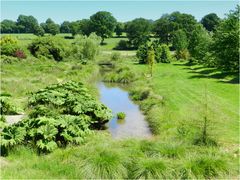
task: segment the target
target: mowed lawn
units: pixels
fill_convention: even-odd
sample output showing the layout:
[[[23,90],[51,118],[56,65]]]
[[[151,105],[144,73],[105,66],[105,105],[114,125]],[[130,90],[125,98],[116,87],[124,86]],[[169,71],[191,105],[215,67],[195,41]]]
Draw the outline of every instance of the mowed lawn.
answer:
[[[238,143],[239,137],[239,84],[233,80],[237,76],[227,76],[219,71],[209,68],[205,68],[201,66],[189,66],[184,63],[174,63],[170,64],[155,64],[153,77],[150,81],[154,92],[164,97],[168,116],[165,121],[169,121],[173,128],[177,122],[182,121],[190,122],[194,124],[203,119],[203,116],[206,114],[205,105],[207,101],[207,115],[211,122],[210,125],[210,132],[219,139],[221,143],[227,144]],[[132,65],[132,68],[139,72],[148,72],[148,67],[145,65]]]

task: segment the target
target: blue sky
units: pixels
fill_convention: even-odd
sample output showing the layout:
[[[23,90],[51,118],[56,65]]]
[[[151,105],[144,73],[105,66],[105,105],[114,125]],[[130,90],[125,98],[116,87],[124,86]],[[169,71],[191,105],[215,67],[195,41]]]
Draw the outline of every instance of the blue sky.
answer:
[[[194,0],[181,1],[179,0],[175,1],[171,0],[165,1],[142,1],[144,0],[136,1],[118,1],[114,0],[110,1],[100,1],[102,0],[94,1],[93,0],[87,1],[38,1],[34,0],[26,1],[14,1],[6,0],[1,2],[1,20],[6,19],[16,20],[19,14],[32,15],[37,18],[39,22],[44,22],[48,17],[52,18],[55,22],[60,23],[66,20],[72,21],[90,17],[90,16],[98,11],[108,11],[112,13],[117,20],[122,22],[134,19],[134,18],[141,17],[155,20],[161,17],[161,15],[166,13],[170,13],[174,11],[179,11],[183,13],[188,13],[194,15],[198,21],[205,15],[212,12],[216,13],[219,17],[223,18],[225,14],[236,7],[238,1],[225,1],[221,0],[207,1],[198,1]]]

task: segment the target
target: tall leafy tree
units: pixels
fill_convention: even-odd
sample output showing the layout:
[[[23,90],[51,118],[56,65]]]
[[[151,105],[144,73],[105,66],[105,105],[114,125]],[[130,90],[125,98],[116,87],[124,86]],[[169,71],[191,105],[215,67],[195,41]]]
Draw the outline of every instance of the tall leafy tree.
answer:
[[[60,32],[63,33],[70,33],[71,31],[70,26],[70,22],[69,21],[65,21],[61,24],[60,28]]]
[[[80,33],[80,25],[79,21],[74,21],[70,23],[70,31],[72,35],[73,36],[74,36]]]
[[[51,33],[49,34],[55,35],[59,33],[60,33],[60,29],[59,25],[55,23],[52,19],[48,18],[45,23],[42,23],[40,24],[46,33]]]
[[[38,22],[37,19],[32,16],[19,15],[18,20],[17,18],[17,22],[16,24],[21,27],[20,29],[20,33],[33,33],[35,29],[36,26],[38,26]]]
[[[193,15],[177,12],[172,12],[174,13],[164,15],[154,23],[154,26],[153,31],[160,39],[162,43],[168,43],[172,42],[172,40],[174,32],[180,29],[184,30],[188,38],[191,37],[191,34],[197,22]]]
[[[239,18],[239,12],[240,8],[238,5],[235,10],[230,12],[227,16],[227,18],[223,20],[217,28],[215,33],[213,37],[214,40],[213,47],[214,54],[216,57],[217,62],[218,66],[222,67],[229,70],[239,70]]]
[[[126,23],[125,29],[127,34],[127,38],[128,38],[130,42],[133,47],[137,48],[141,45],[145,43],[149,40],[150,37],[149,37],[151,30],[151,25],[149,21],[143,18],[138,18]]]
[[[102,11],[100,11],[90,17],[91,22],[93,30],[97,35],[101,37],[101,44],[103,44],[105,38],[110,37],[114,31],[114,30],[116,26],[116,22],[117,22],[115,18],[114,18],[110,12]]]
[[[211,46],[212,40],[212,39],[207,30],[205,30],[201,24],[197,24],[199,25],[196,25],[194,31],[193,29],[192,35],[189,42],[189,46],[188,48],[191,55],[193,57],[197,60],[197,62],[201,63],[205,63],[207,62],[203,62],[205,56],[207,52],[209,52]]]
[[[79,21],[81,34],[89,36],[93,31],[91,21],[88,19],[83,19]]]
[[[118,37],[120,37],[124,31],[124,23],[118,22],[116,26],[115,32]]]
[[[173,45],[174,49],[179,50],[187,49],[188,47],[188,41],[186,33],[181,29],[177,30],[173,35]]]
[[[1,33],[17,33],[16,22],[13,22],[15,21],[5,19],[5,20],[2,21],[0,25],[1,28],[0,29],[1,29]]]
[[[215,29],[218,25],[219,24],[221,19],[216,15],[218,14],[212,13],[209,14],[205,16],[201,19],[201,22],[205,28],[209,31],[211,31],[215,30]]]

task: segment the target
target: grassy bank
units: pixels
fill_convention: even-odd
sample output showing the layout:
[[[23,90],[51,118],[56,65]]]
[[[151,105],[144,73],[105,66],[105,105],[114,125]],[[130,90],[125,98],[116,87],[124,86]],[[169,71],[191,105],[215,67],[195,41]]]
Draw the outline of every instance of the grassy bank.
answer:
[[[48,155],[42,156],[38,156],[29,149],[20,147],[10,154],[6,165],[2,169],[2,178],[43,178],[66,178],[71,179],[78,178],[82,179],[91,178],[98,179],[108,178],[112,179],[117,178],[126,178],[130,179],[149,178],[159,179],[166,178],[211,178],[216,177],[221,178],[226,178],[235,177],[237,173],[236,164],[237,158],[216,148],[206,148],[195,146],[195,147],[180,143],[171,143],[158,141],[158,139],[152,140],[145,140],[131,139],[119,141],[112,140],[107,134],[101,133],[97,133],[89,138],[85,144],[78,147],[70,147],[66,149],[60,149]]]

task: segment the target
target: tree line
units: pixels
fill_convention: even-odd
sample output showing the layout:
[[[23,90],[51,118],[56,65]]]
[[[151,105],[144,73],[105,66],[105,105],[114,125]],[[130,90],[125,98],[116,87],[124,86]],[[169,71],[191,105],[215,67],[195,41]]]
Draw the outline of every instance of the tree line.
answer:
[[[176,59],[187,59],[192,62],[203,64],[214,67],[220,67],[229,70],[238,70],[239,66],[239,5],[236,9],[229,12],[224,19],[220,19],[215,13],[211,13],[205,16],[198,22],[193,15],[178,12],[174,12],[170,14],[164,14],[162,17],[155,21],[142,18],[137,18],[131,21],[123,23],[116,20],[110,12],[102,11],[95,13],[88,19],[84,19],[72,22],[64,21],[61,25],[57,24],[49,18],[45,23],[38,23],[37,19],[31,16],[20,15],[16,22],[9,20],[3,20],[1,23],[1,33],[33,33],[42,37],[45,33],[49,33],[53,35],[60,33],[70,33],[74,36],[80,34],[89,36],[93,32],[101,37],[101,44],[104,44],[104,40],[109,37],[115,32],[117,36],[121,36],[125,31],[128,41],[120,40],[116,49],[143,49],[145,52],[148,48],[150,42],[154,47],[155,51],[161,49],[166,51],[166,45],[162,48],[158,48],[158,44],[166,44],[170,50],[175,51]],[[160,59],[160,55],[155,57]],[[167,57],[167,51],[164,56]],[[139,53],[145,56],[144,53]],[[166,59],[164,61],[169,62]]]

